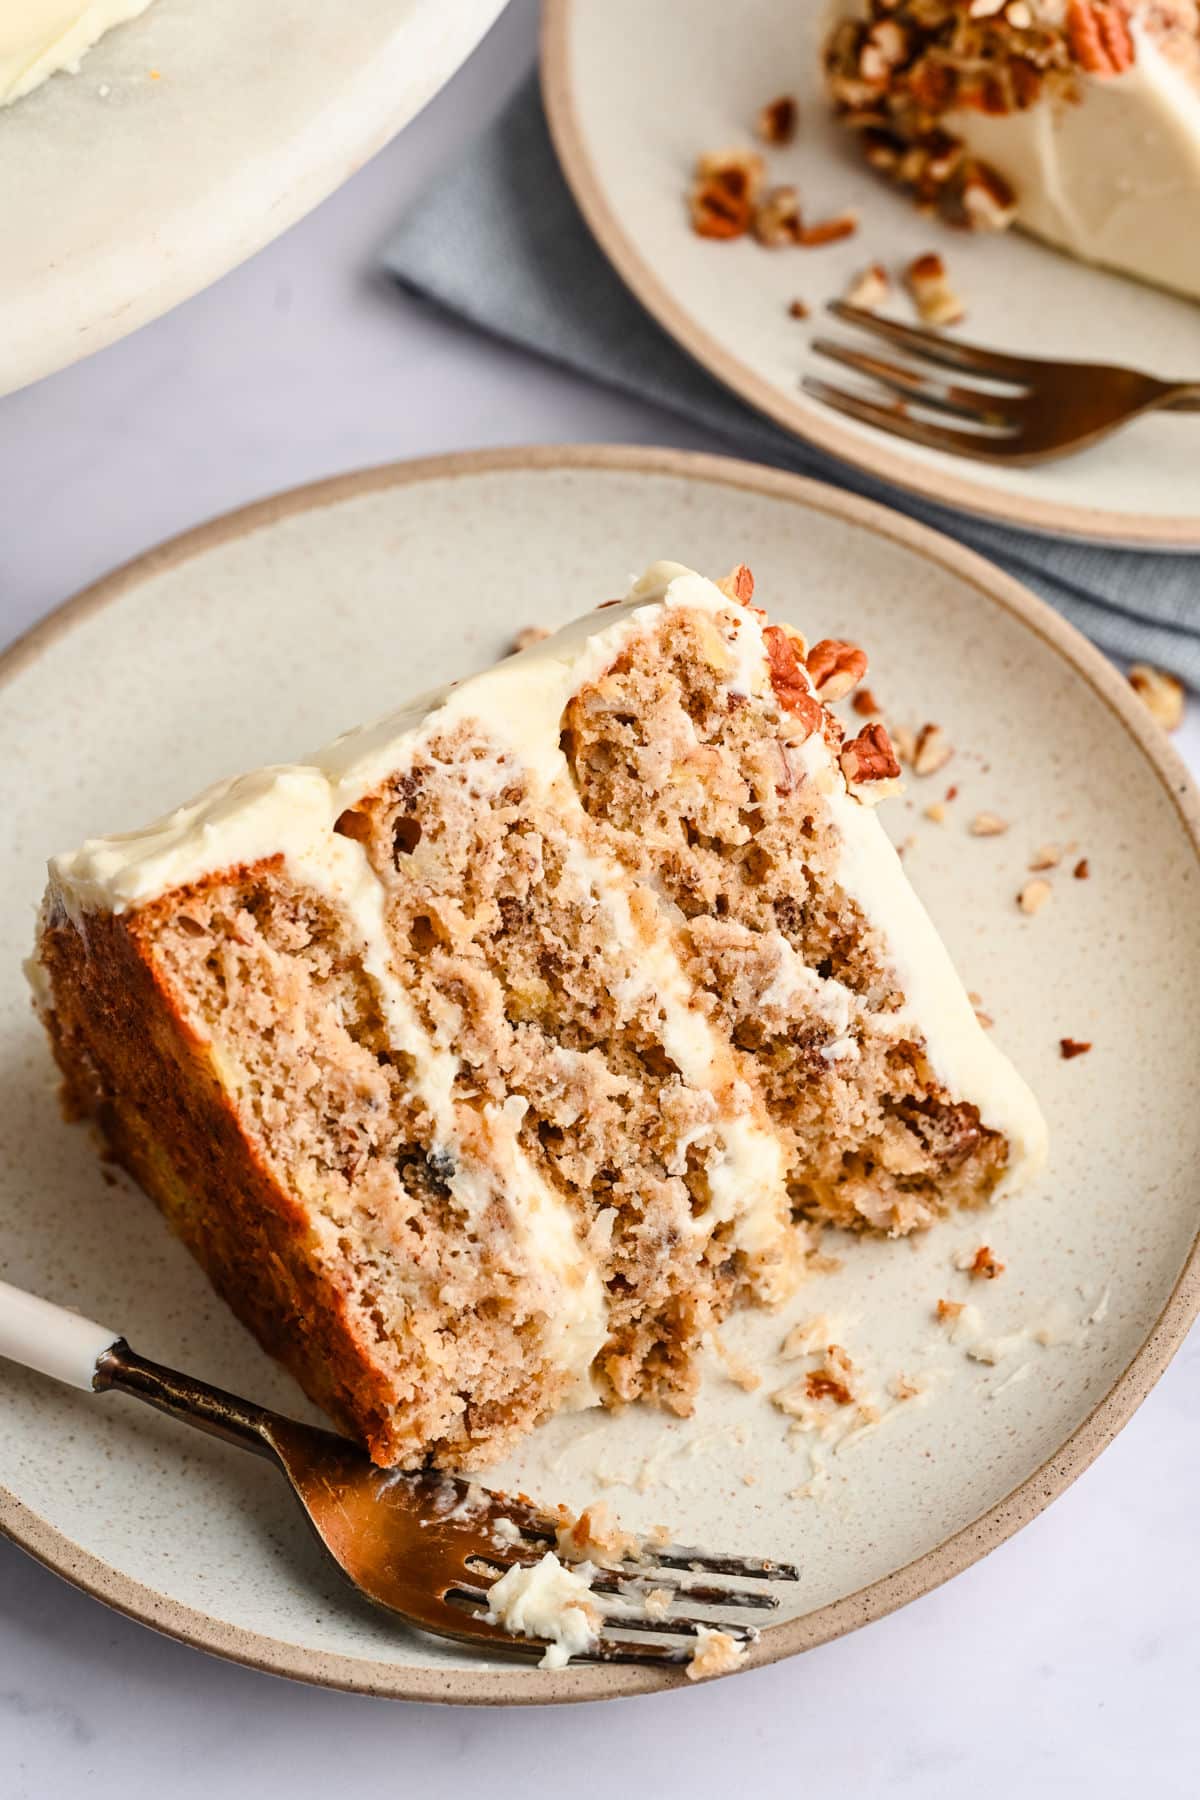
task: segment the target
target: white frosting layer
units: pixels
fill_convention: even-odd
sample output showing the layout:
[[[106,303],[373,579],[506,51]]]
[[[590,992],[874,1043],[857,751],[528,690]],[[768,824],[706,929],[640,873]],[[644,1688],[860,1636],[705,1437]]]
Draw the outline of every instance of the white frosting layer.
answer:
[[[1117,77],[1080,76],[1079,103],[1045,101],[1000,118],[965,109],[946,114],[945,127],[1006,178],[1017,196],[1017,221],[1031,233],[1079,257],[1200,299],[1200,87],[1153,33],[1135,20],[1132,29],[1136,53],[1135,65]]]
[[[78,71],[82,57],[110,29],[145,12],[152,0],[93,0],[83,5],[77,0],[2,0],[0,7],[0,106],[26,95],[58,70]]]

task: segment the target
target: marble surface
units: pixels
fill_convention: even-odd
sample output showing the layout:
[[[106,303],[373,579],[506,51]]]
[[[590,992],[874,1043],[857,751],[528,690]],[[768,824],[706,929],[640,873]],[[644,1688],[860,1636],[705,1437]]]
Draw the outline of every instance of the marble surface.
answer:
[[[1200,1588],[1194,1524],[1200,1499],[1200,1339],[1194,1335],[1136,1418],[1091,1471],[1030,1528],[948,1586],[880,1624],[793,1662],[712,1687],[601,1708],[516,1713],[412,1707],[304,1688],[215,1661],[115,1615],[0,1543],[0,1792],[6,1800],[53,1800],[85,1790],[96,1800],[166,1793],[183,1800],[285,1791],[302,1800],[366,1783],[373,1792],[481,1789],[502,1799],[557,1791],[566,1783],[583,1800],[636,1786],[651,1794],[707,1794],[748,1778],[763,1800],[809,1790],[835,1795],[1007,1800],[1014,1793],[1123,1800],[1137,1788],[1167,1800],[1194,1794],[1200,1730],[1194,1695]],[[607,394],[432,316],[373,276],[375,251],[401,207],[505,95],[533,55],[533,0],[516,0],[470,64],[402,137],[305,222],[203,295],[107,352],[0,403],[0,643],[15,637],[71,591],[158,539],[247,499],[336,470],[406,455],[500,442],[605,439],[707,447],[670,417]],[[1200,706],[1177,741],[1200,772]]]

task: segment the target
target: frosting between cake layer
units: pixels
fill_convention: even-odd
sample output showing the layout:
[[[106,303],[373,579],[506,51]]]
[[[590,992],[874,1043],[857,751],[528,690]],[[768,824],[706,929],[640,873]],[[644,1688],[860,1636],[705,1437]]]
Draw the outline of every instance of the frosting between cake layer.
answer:
[[[16,0],[15,4],[0,8],[0,107],[25,95],[60,70],[78,72],[82,58],[107,31],[145,12],[152,0],[93,0],[83,5],[77,0]]]

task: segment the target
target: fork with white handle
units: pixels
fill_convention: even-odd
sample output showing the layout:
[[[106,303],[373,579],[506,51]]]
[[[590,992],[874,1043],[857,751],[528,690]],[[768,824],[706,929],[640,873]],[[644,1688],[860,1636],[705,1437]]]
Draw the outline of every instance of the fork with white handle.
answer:
[[[827,310],[842,321],[886,341],[911,359],[903,363],[825,336],[813,339],[812,350],[875,382],[895,397],[889,402],[805,376],[802,386],[810,395],[851,418],[934,449],[991,462],[1029,465],[1057,458],[1101,440],[1135,418],[1155,410],[1200,411],[1200,382],[1167,382],[1125,367],[1020,356],[975,346],[937,332],[910,326],[842,301],[832,301]],[[943,369],[978,377],[986,387],[948,379]],[[921,412],[960,421],[959,429],[918,416]]]
[[[340,1436],[286,1418],[141,1357],[115,1332],[0,1281],[0,1356],[85,1391],[112,1390],[134,1396],[193,1426],[271,1459],[281,1469],[326,1551],[361,1594],[422,1630],[494,1652],[534,1658],[552,1648],[547,1637],[513,1636],[489,1614],[488,1588],[515,1565],[533,1566],[556,1545],[562,1519],[522,1499],[512,1499],[436,1470],[401,1472],[376,1467],[361,1448]],[[763,1586],[748,1589],[689,1579],[694,1575],[763,1583],[798,1579],[794,1566],[763,1559],[713,1555],[690,1547],[668,1544],[606,1566],[589,1581],[606,1616],[577,1660],[670,1667],[689,1662],[694,1645],[642,1641],[637,1633],[684,1640],[713,1629],[742,1644],[758,1635],[753,1627],[673,1610],[680,1601],[717,1609],[773,1609],[779,1600]],[[658,1589],[652,1615],[644,1598]]]

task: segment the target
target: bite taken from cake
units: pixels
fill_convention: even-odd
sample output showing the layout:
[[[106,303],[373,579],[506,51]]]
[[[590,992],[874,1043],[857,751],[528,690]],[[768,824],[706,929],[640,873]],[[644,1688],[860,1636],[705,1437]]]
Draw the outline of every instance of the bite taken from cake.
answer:
[[[866,672],[861,648],[768,622],[744,566],[717,584],[674,564],[655,564],[632,590],[516,656],[346,736],[310,760],[228,780],[142,832],[92,840],[51,862],[33,981],[73,1110],[95,1119],[109,1148],[157,1202],[235,1311],[323,1407],[383,1464],[484,1466],[558,1408],[651,1398],[683,1414],[692,1406],[704,1340],[733,1306],[780,1302],[800,1278],[816,1226],[902,1235],[1013,1188],[1041,1163],[1046,1133],[1034,1098],[987,1035],[873,810],[901,773],[881,724],[848,736],[830,709]]]
[[[836,0],[824,50],[827,85],[837,113],[856,134],[870,166],[910,190],[919,204],[973,230],[997,230],[1015,223],[1063,251],[1200,299],[1200,10],[1196,0]]]

